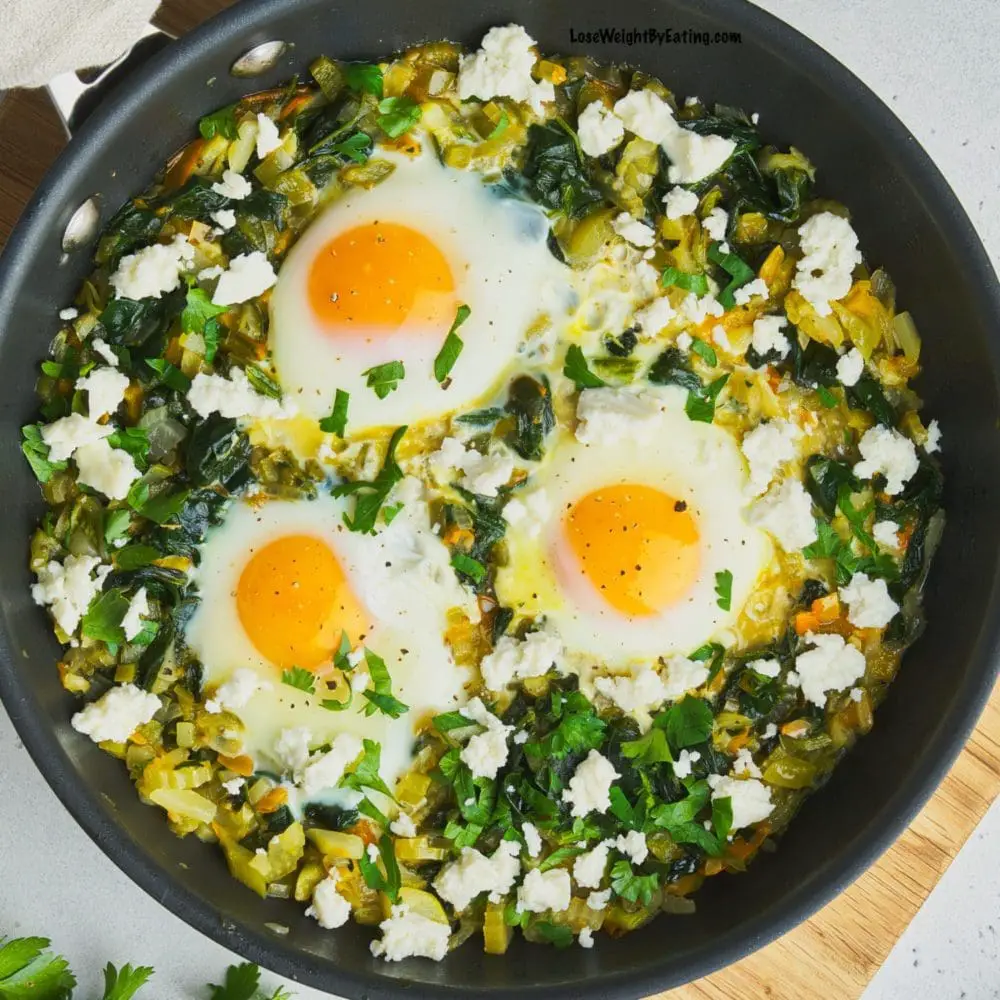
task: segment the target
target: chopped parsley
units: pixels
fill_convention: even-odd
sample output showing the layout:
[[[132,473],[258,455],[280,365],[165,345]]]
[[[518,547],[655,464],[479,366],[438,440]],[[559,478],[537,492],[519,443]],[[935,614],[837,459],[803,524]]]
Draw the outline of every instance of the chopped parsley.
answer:
[[[707,385],[701,386],[696,389],[689,389],[685,405],[685,411],[690,420],[699,422],[712,423],[714,418],[717,399],[730,378],[730,374],[726,373]]]
[[[362,375],[366,377],[366,385],[373,390],[379,399],[383,399],[398,388],[398,384],[405,376],[405,369],[402,361],[391,361],[363,371]]]
[[[363,753],[353,770],[343,776],[339,783],[339,787],[361,791],[365,789],[371,789],[388,797],[393,798],[390,790],[379,774],[380,764],[381,747],[378,742],[368,739],[363,739]]]
[[[321,430],[326,433],[333,433],[341,437],[345,435],[347,421],[349,401],[349,393],[338,388],[335,394],[334,404],[330,416],[320,420],[319,425]]]
[[[404,476],[395,458],[395,451],[407,428],[403,426],[396,429],[390,439],[383,464],[373,481],[357,481],[336,485],[330,492],[335,497],[357,494],[353,516],[344,514],[344,522],[351,531],[373,534],[378,515],[392,489]]]
[[[731,608],[733,575],[731,571],[726,570],[715,573],[715,592],[717,596],[717,604],[723,610],[728,612]]]
[[[472,313],[469,306],[462,304],[457,309],[455,319],[434,362],[434,377],[440,383],[444,383],[458,359],[464,347],[464,343],[456,332]]]
[[[289,669],[283,671],[281,677],[282,683],[310,694],[315,694],[315,677],[310,671],[298,666],[294,666]]]
[[[378,105],[379,114],[376,120],[380,128],[391,138],[397,138],[409,131],[421,119],[421,107],[410,98],[402,96],[385,98],[380,101]]]
[[[712,366],[716,366],[718,362],[717,355],[714,349],[706,342],[698,338],[694,338],[692,342],[691,349],[694,353],[698,354],[706,363]]]
[[[383,659],[370,650],[365,649],[365,659],[372,682],[372,686],[364,691],[363,695],[369,703],[364,708],[364,714],[369,717],[378,711],[394,719],[408,711],[408,706],[393,696],[391,679],[388,669]]]
[[[592,372],[579,345],[573,344],[568,347],[562,373],[576,384],[577,389],[597,388],[607,386],[606,382],[596,374]]]
[[[686,273],[672,266],[667,266],[661,274],[661,286],[666,287],[675,286],[702,297],[707,294],[709,290],[707,278],[704,274],[699,273],[695,274]]]
[[[348,88],[358,93],[367,93],[381,99],[383,94],[383,74],[381,69],[377,64],[361,63],[346,63],[341,68],[343,73],[344,81]]]

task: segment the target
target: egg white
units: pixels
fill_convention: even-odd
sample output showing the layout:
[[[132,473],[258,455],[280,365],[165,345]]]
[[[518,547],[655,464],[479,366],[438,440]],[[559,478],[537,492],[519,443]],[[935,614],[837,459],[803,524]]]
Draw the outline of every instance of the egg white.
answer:
[[[747,479],[746,466],[734,438],[721,427],[689,420],[684,411],[684,393],[670,388],[662,394],[663,407],[656,433],[649,439],[621,439],[613,445],[585,444],[567,435],[551,446],[550,457],[515,496],[530,509],[548,511],[540,518],[525,518],[507,528],[507,559],[496,575],[496,593],[501,603],[526,616],[541,616],[561,638],[569,655],[618,668],[675,653],[686,655],[731,628],[773,553],[769,536],[746,522],[743,489]],[[630,618],[609,605],[583,577],[559,572],[558,566],[576,562],[563,536],[563,518],[574,503],[598,488],[618,484],[648,485],[686,503],[699,528],[701,567],[685,598],[656,615]],[[716,573],[728,570],[733,574],[731,607],[723,611],[716,595]],[[532,504],[531,497],[541,492],[545,503]]]
[[[429,152],[415,158],[388,155],[396,170],[375,188],[351,190],[319,214],[285,258],[271,300],[270,344],[274,363],[285,393],[308,415],[321,418],[330,412],[336,388],[350,393],[349,430],[352,434],[378,427],[425,420],[474,404],[502,382],[522,340],[552,297],[552,288],[569,286],[570,270],[554,258],[547,246],[548,223],[539,208],[503,195],[500,186],[484,184],[477,174],[446,168]],[[390,221],[416,229],[432,241],[448,259],[455,281],[457,302],[470,306],[471,314],[458,333],[466,346],[451,371],[447,389],[434,378],[433,362],[448,333],[445,327],[437,338],[410,331],[371,330],[348,338],[328,334],[308,306],[307,282],[311,263],[326,243],[341,232],[376,220]],[[363,371],[390,361],[403,361],[406,374],[395,390],[382,400],[367,386]]]
[[[244,748],[261,767],[275,766],[274,746],[283,728],[304,727],[311,731],[313,747],[328,742],[342,731],[378,741],[382,746],[381,775],[391,785],[412,763],[415,724],[431,713],[448,710],[465,700],[466,671],[456,665],[444,638],[449,609],[460,606],[469,610],[470,598],[457,582],[445,547],[429,527],[427,506],[419,497],[420,485],[405,479],[400,492],[407,502],[391,524],[374,536],[348,532],[341,517],[351,502],[321,494],[316,500],[268,501],[259,507],[235,500],[221,524],[210,532],[200,552],[200,564],[194,576],[202,599],[188,626],[185,639],[204,664],[206,688],[210,690],[227,679],[237,667],[249,667],[273,687],[257,692],[238,713],[245,727]],[[364,645],[384,659],[392,679],[394,693],[410,710],[394,721],[379,712],[366,718],[361,710],[368,701],[357,691],[351,707],[339,713],[322,708],[320,698],[281,683],[281,671],[262,657],[242,628],[235,600],[240,574],[256,550],[287,534],[307,534],[323,540],[334,553],[356,597],[367,610],[373,623]]]

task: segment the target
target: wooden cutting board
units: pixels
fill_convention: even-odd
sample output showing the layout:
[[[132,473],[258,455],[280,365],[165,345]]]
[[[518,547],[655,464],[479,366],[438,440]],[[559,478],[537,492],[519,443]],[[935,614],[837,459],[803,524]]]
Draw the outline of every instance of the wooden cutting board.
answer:
[[[695,983],[660,995],[659,1000],[764,1000],[857,1000],[907,925],[1000,791],[1000,688],[999,684],[975,733],[938,791],[907,831],[871,870],[818,914],[782,938],[739,963]],[[33,189],[66,141],[57,117],[42,92],[12,92],[0,104],[0,246],[4,243]],[[228,5],[232,0],[165,0],[156,22],[174,34],[181,34]]]

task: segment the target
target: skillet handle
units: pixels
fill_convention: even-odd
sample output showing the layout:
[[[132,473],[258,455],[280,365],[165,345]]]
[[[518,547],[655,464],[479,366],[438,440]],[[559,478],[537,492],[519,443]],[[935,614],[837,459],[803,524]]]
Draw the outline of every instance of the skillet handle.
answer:
[[[101,102],[109,91],[128,75],[143,64],[172,41],[174,37],[150,24],[132,47],[115,61],[102,68],[90,82],[83,81],[77,71],[61,74],[50,81],[46,88],[59,114],[67,133],[70,137]]]

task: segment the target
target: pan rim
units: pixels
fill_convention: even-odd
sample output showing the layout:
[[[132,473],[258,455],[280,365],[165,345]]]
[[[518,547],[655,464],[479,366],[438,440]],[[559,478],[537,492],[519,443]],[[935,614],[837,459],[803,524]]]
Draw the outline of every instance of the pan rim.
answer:
[[[95,793],[79,782],[56,734],[58,722],[36,708],[12,666],[17,658],[4,629],[0,631],[0,695],[28,752],[50,786],[85,832],[136,884],[201,933],[262,966],[305,984],[383,1000],[403,995],[453,998],[478,995],[512,999],[523,996],[634,997],[686,983],[726,966],[797,926],[847,887],[889,847],[928,800],[964,746],[994,686],[1000,646],[1000,570],[992,582],[987,612],[967,668],[966,680],[921,755],[928,765],[899,786],[856,840],[817,866],[810,878],[757,918],[752,936],[739,929],[705,946],[683,962],[635,971],[620,969],[557,987],[537,985],[476,990],[463,986],[424,983],[414,989],[396,978],[329,968],[329,964],[253,929],[222,920],[210,902],[178,885],[168,870],[124,836]],[[931,204],[928,210],[957,245],[979,291],[977,309],[1000,330],[1000,289],[991,262],[969,218],[938,168],[892,111],[848,69],[800,32],[767,12],[738,0],[717,0],[713,6],[718,16],[752,26],[778,57],[813,66],[816,73],[837,84],[854,107],[857,118],[882,132]],[[8,311],[18,295],[18,277],[38,226],[36,221],[52,200],[65,196],[77,164],[86,160],[118,117],[133,114],[177,67],[222,45],[236,28],[266,27],[272,13],[288,6],[285,0],[243,0],[159,53],[87,121],[38,187],[13,232],[0,261],[0,316]],[[990,344],[996,378],[998,343]]]

